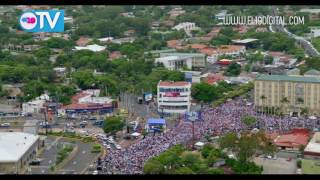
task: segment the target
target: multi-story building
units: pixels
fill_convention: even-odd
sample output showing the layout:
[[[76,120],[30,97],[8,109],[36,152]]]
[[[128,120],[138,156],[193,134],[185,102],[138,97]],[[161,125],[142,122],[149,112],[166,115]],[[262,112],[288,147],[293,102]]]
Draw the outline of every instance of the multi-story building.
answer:
[[[308,13],[309,14],[309,18],[311,21],[318,20],[320,19],[320,9],[301,9],[300,12]]]
[[[182,23],[181,23],[172,28],[172,29],[180,31],[180,30],[184,30],[188,36],[191,36],[191,31],[195,30],[199,30],[200,28],[195,25],[197,24],[189,22],[184,22]]]
[[[211,62],[216,62],[220,56],[226,55],[227,56],[231,56],[232,58],[236,58],[240,57],[244,55],[246,51],[246,47],[241,45],[224,45],[214,48],[210,47],[201,49],[200,52],[201,53],[207,55],[207,60]]]
[[[316,27],[310,27],[310,31],[311,33],[310,34],[312,38],[315,38],[320,36],[320,27],[318,26]]]
[[[189,112],[190,111],[191,103],[191,83],[182,81],[183,82],[177,82],[161,81],[158,83],[157,90],[157,98],[158,112],[166,114],[181,113]]]
[[[186,67],[189,69],[194,69],[198,70],[204,68],[206,64],[205,56],[204,54],[196,53],[160,53],[160,58],[158,58],[157,57],[156,62],[163,63],[165,67],[171,70],[180,70],[184,68],[182,67]]]
[[[256,108],[266,107],[270,108],[272,107],[277,108],[285,114],[295,115],[300,115],[302,111],[307,112],[311,115],[320,115],[320,78],[316,77],[295,76],[277,75],[260,75],[255,79],[254,84],[254,100]]]

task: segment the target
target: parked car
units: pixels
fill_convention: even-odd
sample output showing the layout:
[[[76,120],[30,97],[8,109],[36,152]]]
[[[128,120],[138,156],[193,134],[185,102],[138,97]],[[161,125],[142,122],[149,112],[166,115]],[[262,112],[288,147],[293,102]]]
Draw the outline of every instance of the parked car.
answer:
[[[33,166],[37,165],[40,165],[41,161],[40,159],[34,159],[36,160],[32,160],[29,164],[30,165],[35,165]]]
[[[98,119],[95,117],[90,117],[89,120],[92,121],[96,121]]]
[[[289,161],[289,163],[292,159],[292,157],[289,157],[289,159],[288,157],[286,161]]]
[[[102,166],[97,166],[97,171],[101,171],[102,170]]]

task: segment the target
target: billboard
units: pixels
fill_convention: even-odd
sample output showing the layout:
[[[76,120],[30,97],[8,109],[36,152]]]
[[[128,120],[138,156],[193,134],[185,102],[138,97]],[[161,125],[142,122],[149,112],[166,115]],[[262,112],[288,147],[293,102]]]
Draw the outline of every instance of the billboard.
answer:
[[[153,96],[152,93],[144,93],[144,101],[147,101],[145,102],[151,101]]]
[[[185,115],[185,120],[188,121],[196,121],[201,120],[201,112],[199,111],[193,111],[191,112],[187,112]]]

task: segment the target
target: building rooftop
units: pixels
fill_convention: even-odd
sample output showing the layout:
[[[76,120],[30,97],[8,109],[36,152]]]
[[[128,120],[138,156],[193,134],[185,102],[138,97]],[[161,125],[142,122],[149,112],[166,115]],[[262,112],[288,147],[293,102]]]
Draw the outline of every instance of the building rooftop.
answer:
[[[302,129],[298,129],[296,130],[292,130],[292,132],[291,133],[278,136],[274,141],[274,142],[277,146],[290,147],[294,148],[298,148],[302,145],[304,146],[308,144],[308,142],[309,136],[308,131],[306,131]]]
[[[304,75],[313,75],[320,76],[320,71],[313,69],[310,70],[304,73]]]
[[[191,85],[189,82],[181,81],[174,82],[166,81],[160,81],[158,85],[159,86],[186,86]]]
[[[187,57],[204,57],[205,55],[201,53],[161,53],[160,55],[161,57],[168,56],[172,56]]]
[[[266,75],[262,74],[258,76],[257,76],[256,80],[269,81],[286,81],[297,82],[314,83],[320,83],[320,78],[312,77],[296,76],[278,75]]]
[[[311,152],[320,153],[320,132],[316,132],[313,137],[308,144],[304,150],[304,151]]]
[[[39,136],[26,133],[18,132],[0,132],[0,162],[15,162],[19,160],[25,153],[39,138]]]
[[[249,39],[237,40],[232,40],[232,42],[237,43],[244,43],[244,44],[252,42],[259,40],[257,39],[247,38]]]
[[[301,9],[300,12],[313,13],[320,13],[320,9]]]
[[[102,51],[106,49],[104,46],[100,46],[95,44],[91,45],[89,45],[84,47],[76,46],[75,47],[76,50],[89,50],[95,52],[97,52]]]
[[[286,72],[286,74],[290,76],[291,75],[300,75],[300,69],[296,68],[295,68],[293,69],[292,69]]]
[[[177,56],[164,56],[166,57],[161,57],[156,59],[156,62],[161,61],[172,61],[179,60],[179,57]]]

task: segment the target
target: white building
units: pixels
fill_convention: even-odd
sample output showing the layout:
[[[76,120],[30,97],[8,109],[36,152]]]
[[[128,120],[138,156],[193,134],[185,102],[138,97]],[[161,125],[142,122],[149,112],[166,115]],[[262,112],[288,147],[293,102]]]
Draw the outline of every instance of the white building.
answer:
[[[222,56],[231,56],[232,58],[236,58],[240,57],[244,55],[246,51],[246,47],[245,46],[237,45],[223,45],[217,48],[212,48],[204,49],[200,50],[200,52],[207,55],[207,61],[210,63],[215,63],[221,55]]]
[[[73,23],[73,18],[71,17],[64,17],[64,23]]]
[[[135,37],[128,37],[124,38],[114,39],[110,40],[111,42],[117,44],[121,44],[119,45],[126,43],[133,43],[135,41]]]
[[[0,173],[10,174],[17,173],[21,173],[29,163],[32,160],[36,157],[36,154],[40,146],[39,136],[27,133],[17,132],[0,132]]]
[[[35,100],[27,102],[22,104],[22,112],[25,113],[40,113],[42,108],[44,107],[45,102],[50,100],[49,96],[46,94],[45,94],[41,95],[42,96],[36,98]]]
[[[227,14],[227,10],[223,10],[221,11],[217,14],[215,15],[216,19],[220,20],[224,20],[226,16],[230,16],[233,14]]]
[[[188,112],[190,111],[191,103],[191,83],[187,82],[177,82],[161,81],[158,83],[157,90],[157,98],[158,112],[167,114],[178,113],[183,113]]]
[[[112,103],[113,100],[109,97],[99,97],[100,91],[99,89],[93,89],[91,90],[86,90],[82,92],[83,96],[78,99],[78,103],[81,104],[92,104],[90,103],[97,104],[105,104]]]
[[[186,68],[191,69],[192,67],[192,60],[191,58],[183,57],[182,58],[178,56],[168,56],[166,57],[161,57],[156,59],[155,62],[156,63],[162,63],[164,66],[165,67],[170,70],[180,70],[184,68],[182,67],[188,67]]]
[[[75,50],[89,50],[94,52],[98,52],[103,51],[107,48],[104,46],[100,46],[96,44],[92,44],[94,45],[88,45],[84,47],[79,46],[75,46]]]
[[[105,43],[110,41],[114,39],[113,37],[104,37],[106,38],[102,38],[98,39],[100,42]]]
[[[320,27],[310,27],[310,30],[311,34],[310,32],[311,38],[315,38],[320,36]]]
[[[170,70],[180,70],[184,68],[182,67],[185,67],[189,69],[200,69],[205,67],[206,65],[205,55],[200,53],[160,53],[160,58],[155,59],[155,63],[163,63],[166,68]]]
[[[66,68],[64,67],[56,67],[52,69],[55,71],[55,72],[57,76],[64,76],[66,72]]]
[[[199,30],[200,28],[195,25],[197,24],[189,22],[188,22],[185,22],[181,23],[173,27],[174,30],[184,30],[188,36],[191,36],[191,34],[190,34],[192,30]]]

